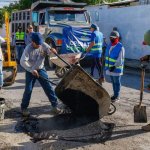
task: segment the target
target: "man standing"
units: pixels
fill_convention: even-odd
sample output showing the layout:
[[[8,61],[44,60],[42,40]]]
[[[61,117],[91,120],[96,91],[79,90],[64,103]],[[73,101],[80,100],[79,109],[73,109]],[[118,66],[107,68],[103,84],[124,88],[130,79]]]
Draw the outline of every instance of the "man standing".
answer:
[[[91,72],[91,76],[93,76],[95,65],[97,69],[99,74],[99,77],[101,77],[101,65],[102,65],[100,61],[100,60],[102,53],[103,37],[103,35],[99,30],[98,26],[94,24],[92,24],[90,28],[91,32],[92,32],[91,37],[91,44],[90,42],[88,49],[87,47],[86,52],[90,52],[90,53],[92,56],[92,61]]]
[[[121,81],[121,77],[123,74],[124,61],[125,53],[124,47],[122,45],[119,41],[119,33],[117,31],[113,31],[112,33],[111,31],[110,38],[111,44],[107,47],[105,55],[105,65],[106,75],[108,75],[110,76],[113,87],[113,91],[114,93],[112,97],[111,98],[112,102],[115,102],[120,99],[120,95]]]
[[[145,45],[149,45],[150,47],[150,30],[149,30],[145,33],[144,37],[144,41],[143,44]],[[140,61],[150,61],[150,55],[146,55],[146,56],[140,58]],[[141,128],[145,131],[150,131],[150,124],[148,124],[144,126]]]
[[[32,33],[34,33],[33,28],[33,26],[31,25],[29,25],[27,31],[28,29],[28,33],[25,35],[25,44],[26,46],[32,42]]]
[[[1,91],[3,84],[3,74],[2,70],[3,68],[3,56],[1,46],[2,43],[6,41],[0,36],[0,91]]]
[[[25,32],[22,32],[22,29],[20,25],[18,28],[18,30],[15,34],[14,38],[14,42],[13,43],[15,44],[12,44],[16,47],[17,59],[18,64],[20,64],[20,60],[25,47]]]
[[[39,33],[32,33],[32,43],[26,46],[26,47],[20,61],[22,67],[26,70],[25,89],[22,100],[21,107],[23,115],[23,116],[27,116],[30,114],[27,108],[28,108],[32,92],[36,79],[38,80],[44,90],[44,91],[52,105],[53,109],[52,111],[55,113],[60,113],[60,109],[57,108],[57,98],[53,89],[50,83],[47,81],[41,78],[42,77],[48,79],[48,76],[46,71],[44,67],[44,62],[45,56],[50,54],[50,51],[54,53],[57,53],[55,49],[50,47],[49,45],[44,42],[43,43],[42,35]]]

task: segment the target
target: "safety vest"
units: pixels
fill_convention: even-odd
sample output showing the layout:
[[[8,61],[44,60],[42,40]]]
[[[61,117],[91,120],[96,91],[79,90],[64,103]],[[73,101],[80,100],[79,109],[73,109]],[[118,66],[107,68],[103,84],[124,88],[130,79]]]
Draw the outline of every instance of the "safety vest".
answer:
[[[16,42],[15,40],[16,44],[17,45],[25,45],[25,40],[24,42],[25,34],[24,32],[16,32],[15,37],[16,35]]]
[[[106,50],[106,52],[105,57],[106,55],[105,60],[105,70],[109,70],[110,67],[114,66],[119,55],[121,50],[122,50],[122,45],[123,44],[119,43],[111,50],[110,54],[109,51],[111,47],[110,45]],[[112,72],[118,73],[122,73],[123,72],[124,60],[123,61],[119,67],[115,67],[117,68]]]
[[[92,53],[93,57],[101,57],[102,51],[102,42],[95,42],[95,45],[91,48],[90,53],[91,55]]]
[[[95,44],[91,49],[92,52],[102,52],[102,42],[98,42],[100,43],[95,43]]]

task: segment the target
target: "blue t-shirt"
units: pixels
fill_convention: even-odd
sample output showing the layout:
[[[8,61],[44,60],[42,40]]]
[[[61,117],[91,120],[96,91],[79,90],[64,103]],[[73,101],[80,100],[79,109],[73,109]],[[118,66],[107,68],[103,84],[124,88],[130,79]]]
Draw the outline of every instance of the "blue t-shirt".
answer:
[[[99,47],[99,50],[95,51],[90,51],[90,52],[93,56],[94,57],[101,57],[102,51],[103,38],[103,34],[99,31],[95,30],[97,31],[92,32],[91,37],[91,42],[95,42],[93,43],[98,44],[98,43],[101,44],[97,47]]]

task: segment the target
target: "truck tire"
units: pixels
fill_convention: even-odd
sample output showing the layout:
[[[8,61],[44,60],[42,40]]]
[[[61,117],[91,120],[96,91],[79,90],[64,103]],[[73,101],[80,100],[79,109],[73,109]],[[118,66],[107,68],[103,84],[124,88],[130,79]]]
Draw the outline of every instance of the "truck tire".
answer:
[[[53,57],[56,55],[52,53],[50,53],[52,54],[48,57],[46,57],[45,64],[47,66],[50,68],[55,68],[55,64],[50,61],[49,57]],[[56,46],[53,40],[49,38],[45,40],[46,43],[53,48],[57,49],[56,48]]]

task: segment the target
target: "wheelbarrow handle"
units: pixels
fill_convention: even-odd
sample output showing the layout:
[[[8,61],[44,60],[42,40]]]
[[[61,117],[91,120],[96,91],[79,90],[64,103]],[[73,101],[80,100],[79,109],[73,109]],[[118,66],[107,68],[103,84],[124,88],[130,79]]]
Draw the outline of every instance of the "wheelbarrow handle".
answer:
[[[40,75],[39,77],[44,80],[56,86],[57,86],[57,84],[44,77]]]
[[[72,68],[72,66],[62,58],[58,55],[60,54],[54,53],[53,54],[55,55],[63,62],[68,66],[71,68]],[[50,50],[51,50],[51,49],[50,48]]]

